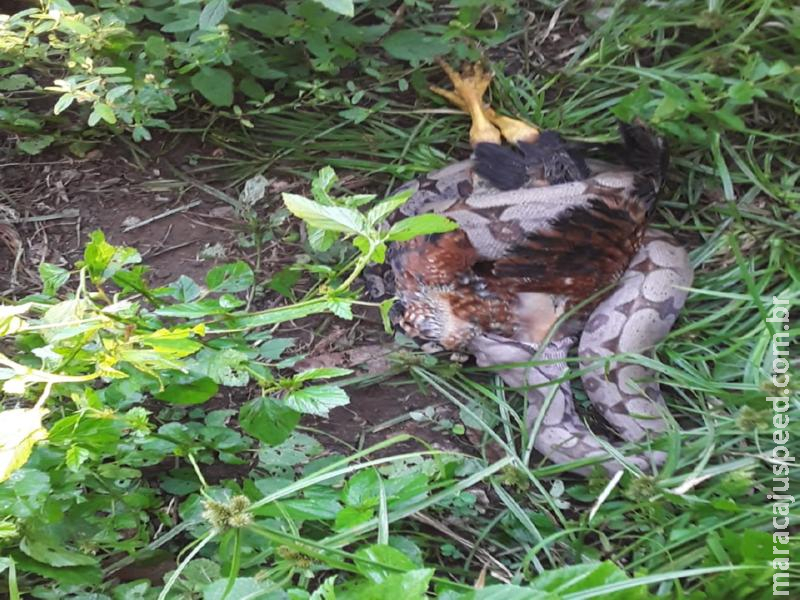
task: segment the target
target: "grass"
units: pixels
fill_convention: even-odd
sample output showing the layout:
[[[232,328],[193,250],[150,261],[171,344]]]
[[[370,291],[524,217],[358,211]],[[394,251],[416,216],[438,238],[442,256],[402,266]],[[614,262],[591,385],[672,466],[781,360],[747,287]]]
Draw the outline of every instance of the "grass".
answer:
[[[499,64],[492,98],[507,111],[577,139],[603,141],[614,135],[613,119],[629,111],[648,118],[670,137],[673,157],[670,184],[654,222],[687,242],[697,277],[679,323],[659,349],[655,363],[669,392],[670,408],[682,430],[667,442],[671,453],[668,471],[656,480],[622,481],[590,520],[587,510],[602,488],[600,482],[566,479],[566,488],[555,495],[551,479],[564,469],[550,465],[526,465],[528,452],[515,425],[525,420],[509,395],[496,388],[476,384],[471,376],[444,376],[420,371],[419,377],[475,420],[489,441],[517,459],[505,482],[493,481],[496,502],[479,518],[462,519],[458,524],[473,535],[476,545],[464,559],[462,575],[471,572],[477,547],[502,548],[502,560],[518,581],[545,569],[572,564],[582,556],[607,557],[635,572],[665,575],[652,589],[674,598],[680,588],[691,597],[759,598],[771,595],[771,581],[763,559],[770,557],[772,516],[766,496],[772,485],[769,463],[762,458],[770,448],[769,375],[772,333],[764,321],[774,295],[797,306],[800,295],[797,165],[799,140],[796,104],[776,92],[777,81],[752,82],[765,96],[734,110],[744,125],[714,113],[730,105],[726,89],[748,79],[748,63],[757,55],[769,62],[789,59],[799,42],[790,32],[793,8],[781,3],[724,3],[724,18],[716,5],[688,2],[636,8],[622,4],[570,54],[566,64],[532,65],[507,77]],[[246,144],[259,160],[289,161],[295,173],[323,162],[361,174],[356,180],[374,190],[378,177],[403,178],[440,165],[442,156],[465,155],[466,119],[442,116],[430,96],[421,95],[412,105],[399,104],[371,117],[360,128],[338,128],[312,114],[276,114],[257,120],[256,132],[271,132],[271,140]],[[690,578],[681,585],[674,581],[679,572],[699,565],[757,564],[756,571]],[[510,62],[518,64],[521,41],[508,47]],[[699,99],[696,106],[675,106],[676,87],[688,102]],[[553,32],[565,31],[572,17],[563,13]],[[789,416],[795,424],[799,415],[796,397]],[[797,71],[781,85],[797,85]],[[791,425],[795,448],[799,430]],[[549,517],[537,527],[534,518]],[[247,174],[250,163],[238,163]]]
[[[414,566],[435,568],[430,590],[454,599],[480,582],[541,586],[558,596],[518,595],[527,598],[631,598],[754,599],[771,597],[773,513],[767,496],[772,490],[772,413],[764,397],[778,393],[770,381],[775,330],[765,322],[774,296],[788,301],[792,312],[800,311],[799,123],[800,72],[790,64],[800,52],[797,9],[787,2],[615,2],[602,20],[592,8],[530,6],[538,19],[504,45],[496,66],[493,101],[504,110],[579,140],[605,141],[615,137],[615,118],[644,117],[669,138],[673,157],[669,183],[653,222],[674,233],[690,250],[697,277],[681,318],[654,358],[634,358],[658,370],[673,415],[680,429],[662,441],[671,458],[658,478],[626,476],[610,485],[603,477],[580,478],[566,474],[566,467],[530,461],[530,443],[518,425],[526,420],[517,398],[485,373],[442,365],[409,367],[410,378],[457,407],[464,422],[481,433],[480,458],[457,457],[435,450],[392,455],[392,447],[408,439],[398,437],[326,463],[311,462],[295,480],[249,507],[261,519],[245,534],[225,534],[213,553],[200,542],[187,551],[173,581],[177,586],[195,553],[222,562],[232,545],[241,549],[242,570],[280,587],[316,588],[335,573],[342,582],[359,574],[380,572],[385,579],[409,569],[393,555],[360,552],[365,545],[390,543],[415,558]],[[204,161],[193,173],[229,192],[257,173],[273,178],[311,177],[322,165],[333,165],[342,177],[340,190],[383,193],[405,180],[467,155],[467,122],[420,86],[413,92],[390,94],[357,80],[378,109],[356,125],[338,116],[347,106],[334,100],[288,105],[268,114],[252,114],[253,129],[196,131],[227,150],[227,158]],[[381,472],[372,512],[366,520],[332,531],[304,514],[301,504],[353,481]],[[202,512],[198,502],[181,507],[183,522],[144,548],[150,552],[198,530]],[[604,559],[619,565],[627,574],[565,571],[561,583],[546,580],[550,570]],[[385,487],[396,477],[410,477],[425,473],[418,493],[390,503]],[[798,384],[791,380],[790,449],[800,455]],[[524,49],[557,39],[562,46],[533,60]],[[791,567],[795,595],[800,593],[800,568]],[[431,82],[440,81],[435,67],[421,70]],[[345,587],[332,597],[363,597]],[[797,468],[791,468],[791,490],[799,489]],[[797,341],[800,329],[795,320],[788,333]],[[796,515],[791,546],[797,552]],[[260,475],[276,475],[262,462]],[[105,567],[109,579],[120,565]],[[409,72],[397,65],[396,80]],[[208,492],[221,498],[222,486]]]

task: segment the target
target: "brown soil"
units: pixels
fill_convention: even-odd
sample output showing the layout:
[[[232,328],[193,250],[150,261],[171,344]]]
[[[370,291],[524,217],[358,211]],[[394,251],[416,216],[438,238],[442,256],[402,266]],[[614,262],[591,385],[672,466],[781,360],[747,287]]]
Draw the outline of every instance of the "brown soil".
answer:
[[[228,244],[232,239],[233,210],[189,184],[165,173],[162,165],[137,166],[121,152],[115,155],[94,152],[86,159],[60,158],[52,160],[38,158],[0,164],[0,222],[7,220],[0,246],[0,291],[5,295],[18,295],[38,286],[37,265],[44,261],[71,269],[82,257],[83,248],[91,231],[102,230],[111,244],[136,247],[150,268],[152,284],[162,284],[185,274],[200,281],[213,262],[199,258],[203,249],[218,243]]]

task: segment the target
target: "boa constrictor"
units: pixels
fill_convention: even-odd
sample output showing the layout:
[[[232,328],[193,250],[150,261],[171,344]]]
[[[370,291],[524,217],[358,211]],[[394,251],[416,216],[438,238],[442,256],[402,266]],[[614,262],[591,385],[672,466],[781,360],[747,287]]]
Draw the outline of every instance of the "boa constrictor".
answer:
[[[653,349],[670,331],[684,303],[694,275],[686,252],[670,234],[650,228],[613,291],[586,316],[568,318],[543,344],[527,343],[490,333],[474,337],[467,348],[481,367],[500,367],[499,374],[508,386],[523,389],[527,402],[526,422],[531,430],[538,423],[534,447],[553,462],[564,463],[597,456],[608,457],[608,452],[576,412],[569,381],[553,384],[567,372],[565,358],[578,337],[578,352],[584,372],[582,378],[587,397],[626,442],[641,442],[668,429],[668,412],[653,370],[612,357],[622,353],[643,354]],[[505,220],[529,232],[545,225],[567,208],[586,204],[598,187],[614,190],[630,189],[634,184],[633,172],[596,161],[587,161],[592,173],[588,180],[500,192],[474,172],[472,160],[448,166],[402,187],[414,193],[401,210],[407,216],[430,212],[443,214],[458,222],[482,256],[501,256],[510,243],[497,223]],[[626,458],[626,462],[646,471],[655,469],[664,459],[663,453],[653,451]],[[542,306],[558,306],[558,300],[550,297],[527,302],[533,311]],[[609,458],[602,465],[612,473],[624,468],[620,462]],[[493,210],[493,227],[487,227],[486,210]],[[575,468],[574,472],[587,473],[588,468]]]

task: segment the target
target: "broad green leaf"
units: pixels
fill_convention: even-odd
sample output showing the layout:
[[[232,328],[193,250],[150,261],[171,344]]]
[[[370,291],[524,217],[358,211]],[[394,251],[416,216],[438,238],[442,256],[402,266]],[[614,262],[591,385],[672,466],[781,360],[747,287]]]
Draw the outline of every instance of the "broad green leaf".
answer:
[[[179,20],[173,20],[164,25],[161,29],[162,32],[169,33],[175,33],[191,31],[197,28],[199,23],[200,11],[191,11],[182,13],[190,15]]]
[[[231,264],[220,265],[211,269],[206,276],[206,284],[210,291],[218,292],[235,293],[247,290],[254,284],[254,275],[252,270],[248,264],[243,261],[239,261]]]
[[[312,182],[311,189],[313,198],[318,202],[325,205],[331,205],[332,203],[329,193],[333,186],[338,181],[338,177],[333,168],[329,166],[325,166],[319,170],[317,175]]]
[[[224,18],[228,10],[228,0],[210,0],[200,13],[199,20],[199,28],[202,30],[214,29]]]
[[[263,442],[272,445],[278,445],[287,440],[300,420],[300,413],[271,398],[261,397],[248,402],[240,408],[239,419],[240,425],[245,432]]]
[[[254,510],[254,514],[263,517],[282,517],[287,516],[295,520],[311,520],[334,521],[338,512],[343,508],[336,500],[330,499],[310,498],[312,499],[293,499],[283,500],[278,503],[272,503]]]
[[[352,506],[346,506],[337,513],[334,526],[337,531],[342,531],[369,521],[374,515],[376,511],[372,508],[360,508]]]
[[[103,577],[101,569],[97,564],[81,566],[65,567],[55,567],[32,558],[21,552],[16,552],[13,556],[19,570],[25,572],[33,573],[53,580],[67,586],[85,587],[99,584]]]
[[[36,86],[35,81],[27,75],[20,73],[14,73],[5,76],[0,82],[0,91],[16,91],[28,88],[32,88]]]
[[[64,30],[83,36],[90,36],[95,32],[84,22],[82,17],[75,18],[71,17],[64,18],[62,17],[59,22],[59,27]]]
[[[530,587],[531,589],[557,594],[562,596],[591,590],[609,584],[627,581],[628,577],[619,567],[608,561],[603,562],[589,563],[563,567],[542,573],[534,580]],[[643,600],[648,597],[645,586],[641,586],[616,593],[602,596],[611,600]]]
[[[391,227],[387,239],[393,241],[406,241],[418,236],[437,233],[442,233],[454,230],[458,228],[458,224],[441,215],[429,213],[406,218],[396,223]]]
[[[326,379],[344,376],[353,372],[351,369],[331,367],[323,367],[321,368],[316,368],[304,371],[295,376],[293,380],[297,382],[301,382],[318,379]]]
[[[102,231],[97,230],[90,233],[90,242],[85,246],[83,263],[86,267],[93,282],[99,283],[111,277],[120,269],[127,265],[141,263],[141,256],[134,248],[124,247],[115,247],[107,242]]]
[[[167,289],[171,297],[181,302],[190,302],[197,299],[201,295],[202,291],[195,281],[189,277],[181,275],[178,280],[170,284]]]
[[[115,124],[117,120],[116,116],[112,108],[103,102],[96,102],[89,117],[88,122],[89,126],[94,126],[101,120],[102,120],[109,124]]]
[[[229,321],[228,325],[233,328],[252,328],[284,322],[301,318],[313,314],[324,312],[327,310],[328,300],[321,298],[310,300],[310,301],[269,310],[259,313],[253,313],[248,315],[238,316]]]
[[[0,483],[6,481],[14,472],[25,464],[30,456],[36,443],[47,438],[47,432],[42,425],[42,418],[48,413],[47,409],[41,408],[19,408],[0,411]]]
[[[308,243],[315,252],[319,253],[323,253],[328,251],[338,239],[337,233],[332,231],[327,231],[308,225],[307,228],[307,235]]]
[[[356,566],[361,574],[376,583],[380,583],[399,571],[410,571],[415,569],[416,565],[400,551],[388,545],[376,544],[356,551]]]
[[[295,345],[295,338],[274,338],[266,341],[259,346],[258,347],[259,357],[266,360],[278,360],[284,351]]]
[[[186,383],[169,383],[162,391],[152,394],[154,398],[174,404],[188,405],[200,404],[205,402],[217,393],[219,388],[218,384],[208,377],[202,377]]]
[[[53,296],[69,279],[69,271],[61,267],[48,263],[44,262],[39,264],[39,274],[43,284],[43,292],[47,295]]]
[[[441,38],[427,35],[415,29],[399,30],[387,36],[382,43],[384,50],[395,58],[408,61],[414,64],[430,60],[438,56],[446,54],[450,49],[449,43]]]
[[[249,367],[249,357],[243,352],[232,348],[228,348],[220,351],[206,350],[196,355],[195,370],[203,369],[207,375],[219,384],[234,387],[242,387],[250,381]]]
[[[233,102],[234,93],[233,78],[228,71],[221,68],[201,67],[201,69],[191,77],[191,84],[199,93],[215,106],[224,107],[230,106]]]
[[[277,466],[294,468],[298,465],[307,462],[309,458],[320,454],[323,450],[322,445],[309,435],[294,431],[286,441],[276,446],[262,446],[258,453],[261,466],[269,470]]]
[[[563,596],[553,593],[533,590],[529,588],[510,584],[492,585],[474,592],[473,595],[468,596],[469,600],[563,600]]]
[[[162,60],[168,56],[170,52],[170,47],[163,36],[159,35],[151,35],[145,40],[144,49],[147,55],[153,59]]]
[[[206,329],[202,324],[191,328],[161,329],[154,332],[142,335],[137,335],[130,338],[131,342],[151,347],[160,354],[174,358],[181,358],[192,354],[200,350],[204,346],[196,340],[192,339],[194,335],[202,335]]]
[[[401,206],[406,203],[413,194],[413,190],[407,190],[391,197],[379,203],[368,211],[366,217],[368,224],[372,226],[376,226],[380,224],[392,213]]]
[[[380,493],[380,476],[376,470],[372,469],[364,469],[353,476],[348,480],[342,492],[343,501],[348,506],[364,508],[377,506]]]
[[[266,89],[255,79],[251,77],[246,77],[239,81],[238,88],[240,91],[251,99],[260,102],[264,100],[267,95]]]
[[[295,194],[283,193],[283,199],[286,206],[291,213],[312,226],[325,230],[356,235],[368,235],[370,230],[363,215],[353,209],[341,207],[327,206]]]
[[[65,93],[60,96],[53,109],[53,113],[57,115],[61,113],[67,109],[72,104],[75,99],[74,95],[70,93]]]
[[[329,298],[328,303],[328,310],[341,319],[349,320],[353,320],[352,304],[349,300],[342,298]]]
[[[353,0],[313,0],[328,9],[336,13],[349,17],[354,17],[354,5]]]
[[[160,316],[179,317],[191,319],[214,315],[221,315],[228,314],[230,310],[221,307],[218,299],[208,298],[203,300],[185,303],[176,304],[157,309],[155,313]]]
[[[34,136],[26,137],[17,142],[17,148],[29,155],[36,155],[48,147],[55,141],[55,137],[51,135],[38,135]]]
[[[77,472],[82,464],[86,462],[90,457],[91,453],[87,449],[77,445],[72,445],[67,451],[65,457],[65,464],[72,471]]]
[[[259,598],[269,598],[275,594],[268,594],[269,591],[273,591],[275,585],[267,580],[259,579],[252,577],[238,577],[233,580],[233,586],[225,594],[228,584],[228,579],[219,579],[205,586],[202,591],[202,600],[233,600],[239,598],[251,598],[255,600]]]
[[[236,20],[243,26],[256,31],[268,38],[284,37],[289,33],[293,18],[277,8],[254,4],[249,4],[239,9],[240,18]]]
[[[343,118],[356,124],[359,124],[367,120],[373,111],[363,107],[353,107],[345,110],[339,111],[338,115]]]
[[[109,90],[106,95],[106,100],[112,103],[118,100],[124,96],[129,92],[133,90],[133,86],[129,84],[123,84],[115,87]]]
[[[343,406],[349,404],[349,398],[346,392],[338,386],[332,385],[319,385],[317,386],[309,386],[300,390],[294,391],[287,394],[283,401],[289,407],[303,414],[310,414],[323,417],[327,417],[330,410],[339,406]]]
[[[416,569],[401,573],[394,573],[388,576],[378,584],[371,581],[361,584],[354,585],[347,590],[347,594],[343,596],[342,600],[384,600],[396,598],[406,600],[424,600],[428,597],[427,592],[430,581],[434,573],[434,569]],[[527,600],[537,600],[536,596],[529,596]]]

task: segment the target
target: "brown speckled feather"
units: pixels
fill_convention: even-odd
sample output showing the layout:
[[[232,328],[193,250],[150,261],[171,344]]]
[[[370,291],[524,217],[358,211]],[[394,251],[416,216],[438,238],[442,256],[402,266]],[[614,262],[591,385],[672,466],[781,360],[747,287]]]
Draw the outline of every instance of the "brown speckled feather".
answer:
[[[539,181],[543,172],[553,172],[557,178],[588,172],[583,162],[570,165],[571,154],[547,148],[540,156],[528,148],[525,154],[512,161],[508,150],[481,143],[476,154],[474,171],[457,165],[448,169],[464,178],[455,183],[443,175],[418,184],[418,194],[410,200],[415,212],[439,212],[458,222],[461,229],[445,234],[422,237],[394,246],[389,256],[403,313],[398,324],[410,334],[439,342],[444,348],[464,348],[474,336],[490,333],[527,341],[537,340],[568,306],[585,301],[617,281],[640,246],[646,226],[648,199],[643,197],[643,171],[619,168],[595,173],[580,181]],[[541,164],[547,157],[555,157],[566,165],[560,165]],[[509,190],[511,182],[524,185]],[[554,138],[551,143],[564,143]]]

